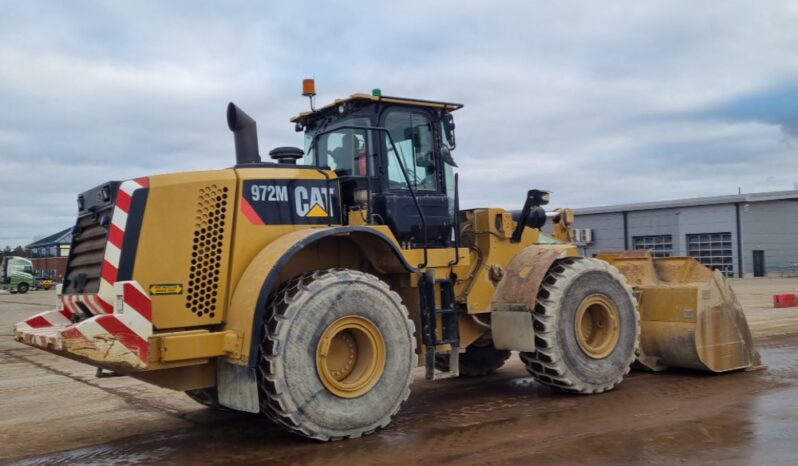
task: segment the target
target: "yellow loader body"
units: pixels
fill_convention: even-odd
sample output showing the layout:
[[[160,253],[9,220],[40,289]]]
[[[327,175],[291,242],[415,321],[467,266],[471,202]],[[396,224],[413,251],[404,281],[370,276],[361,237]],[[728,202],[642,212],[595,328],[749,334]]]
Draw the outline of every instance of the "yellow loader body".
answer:
[[[16,340],[51,352],[177,390],[211,406],[263,413],[295,433],[322,440],[361,436],[386,426],[408,394],[417,362],[425,366],[427,377],[486,375],[498,369],[515,350],[537,381],[561,391],[584,394],[606,392],[622,381],[634,361],[651,371],[674,367],[721,372],[762,366],[741,308],[725,278],[690,258],[654,258],[646,251],[604,253],[595,258],[581,257],[572,236],[573,211],[545,212],[549,192],[530,189],[519,215],[500,208],[459,209],[458,181],[451,153],[455,146],[453,113],[459,104],[376,95],[357,94],[292,119],[307,138],[305,165],[296,165],[304,150],[282,146],[269,152],[274,162],[260,161],[254,120],[234,105],[228,106],[228,125],[234,133],[237,165],[228,169],[158,175],[102,184],[78,196],[79,212],[63,287],[59,288],[57,309],[32,316],[14,327]],[[549,217],[555,223],[551,236],[541,230]]]

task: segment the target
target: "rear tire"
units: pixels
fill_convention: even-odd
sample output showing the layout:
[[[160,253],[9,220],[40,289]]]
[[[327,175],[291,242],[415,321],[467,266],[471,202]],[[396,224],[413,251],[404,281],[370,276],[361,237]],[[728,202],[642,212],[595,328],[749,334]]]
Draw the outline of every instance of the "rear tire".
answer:
[[[19,283],[17,286],[17,291],[19,294],[23,294],[27,293],[29,289],[29,285],[28,284],[23,282],[24,283]]]
[[[331,269],[306,274],[284,284],[274,295],[269,305],[259,363],[261,410],[272,419],[293,433],[324,441],[360,437],[387,426],[409,395],[412,371],[418,365],[415,350],[414,326],[399,296],[377,277],[353,270]]]
[[[637,307],[631,288],[615,267],[601,260],[589,258],[564,258],[554,263],[541,284],[533,314],[534,320],[536,351],[520,355],[530,373],[541,383],[559,390],[583,394],[605,392],[618,384],[629,371],[638,350],[640,329]]]
[[[512,353],[508,350],[500,350],[495,348],[492,342],[486,342],[482,344],[475,343],[470,345],[465,352],[459,355],[459,375],[467,377],[476,377],[490,375],[503,366]],[[449,354],[436,355],[435,367],[439,370],[449,372]]]

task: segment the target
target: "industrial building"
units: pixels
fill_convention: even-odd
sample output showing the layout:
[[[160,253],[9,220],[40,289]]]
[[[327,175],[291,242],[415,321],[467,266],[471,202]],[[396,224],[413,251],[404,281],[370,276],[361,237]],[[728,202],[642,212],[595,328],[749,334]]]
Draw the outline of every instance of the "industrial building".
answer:
[[[34,270],[36,271],[37,278],[48,278],[59,282],[63,280],[72,240],[72,229],[71,227],[45,237],[25,246],[25,248],[31,251]]]
[[[656,256],[692,256],[713,269],[721,270],[728,277],[798,276],[798,190],[708,197],[575,209],[575,238],[588,256],[607,250],[648,249]]]

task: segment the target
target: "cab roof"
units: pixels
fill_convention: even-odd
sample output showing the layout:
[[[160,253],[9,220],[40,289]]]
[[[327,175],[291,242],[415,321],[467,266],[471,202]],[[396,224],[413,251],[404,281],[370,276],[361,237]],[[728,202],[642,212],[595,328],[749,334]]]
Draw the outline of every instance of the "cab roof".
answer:
[[[355,93],[346,98],[337,99],[331,103],[312,111],[303,112],[291,118],[290,122],[296,122],[307,119],[309,117],[322,114],[343,103],[361,101],[378,102],[423,107],[438,109],[448,113],[462,108],[464,104],[427,100],[401,97],[381,96],[375,96],[371,94],[361,93]]]

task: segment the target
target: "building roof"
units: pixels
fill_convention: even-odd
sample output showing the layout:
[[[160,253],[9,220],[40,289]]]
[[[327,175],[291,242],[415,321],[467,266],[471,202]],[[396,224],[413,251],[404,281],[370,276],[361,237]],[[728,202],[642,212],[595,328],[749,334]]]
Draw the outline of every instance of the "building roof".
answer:
[[[623,204],[608,206],[600,206],[574,209],[576,215],[581,215],[611,213],[673,208],[742,203],[749,203],[786,200],[798,200],[798,190],[791,190],[787,191],[779,191],[720,196],[690,198],[673,200]]]
[[[340,104],[355,101],[365,101],[391,103],[435,108],[450,112],[462,108],[463,104],[427,100],[399,97],[381,96],[375,96],[371,94],[361,93],[355,93],[346,98],[336,99],[331,103],[312,111],[303,112],[289,120],[293,123],[313,115],[322,113]]]
[[[72,228],[70,227],[56,233],[43,238],[25,246],[28,249],[57,245],[70,245],[72,240],[72,233],[71,235]]]

